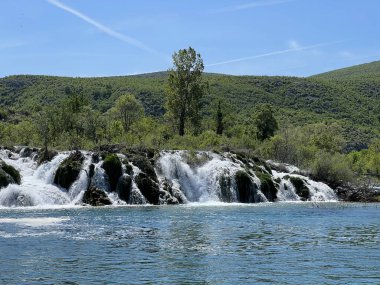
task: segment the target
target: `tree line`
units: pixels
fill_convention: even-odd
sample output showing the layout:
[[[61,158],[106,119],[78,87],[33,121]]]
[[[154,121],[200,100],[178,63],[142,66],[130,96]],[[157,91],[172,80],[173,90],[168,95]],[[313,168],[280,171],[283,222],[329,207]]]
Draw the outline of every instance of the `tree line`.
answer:
[[[274,159],[281,162],[294,164],[312,171],[315,176],[328,176],[335,180],[350,180],[354,173],[379,175],[380,150],[375,140],[369,149],[348,154],[344,152],[345,142],[341,126],[336,123],[321,123],[295,127],[283,123],[279,124],[272,106],[268,104],[259,104],[252,109],[251,114],[242,116],[222,97],[216,98],[214,102],[208,102],[208,110],[204,106],[204,99],[210,87],[203,73],[204,67],[201,55],[191,48],[179,50],[173,54],[173,67],[169,69],[169,74],[166,89],[165,115],[158,117],[153,117],[146,114],[140,101],[132,94],[121,95],[107,111],[102,113],[93,109],[90,102],[81,89],[68,86],[65,89],[65,98],[55,104],[42,107],[37,105],[33,107],[32,115],[29,119],[13,124],[0,123],[0,137],[3,145],[21,144],[42,146],[46,151],[50,148],[69,149],[90,149],[103,144],[123,144],[129,147],[150,147],[160,149],[206,149],[220,151],[243,150],[267,159]]]

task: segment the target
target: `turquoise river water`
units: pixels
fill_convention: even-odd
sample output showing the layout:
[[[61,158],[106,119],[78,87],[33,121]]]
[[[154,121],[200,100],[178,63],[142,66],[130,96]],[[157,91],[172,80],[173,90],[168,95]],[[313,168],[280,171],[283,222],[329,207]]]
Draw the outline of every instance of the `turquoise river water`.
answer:
[[[180,206],[129,206],[98,208],[84,207],[44,209],[6,208],[0,209],[0,284],[380,284],[380,206],[375,204],[307,203],[268,203],[248,205],[230,204],[191,204]]]

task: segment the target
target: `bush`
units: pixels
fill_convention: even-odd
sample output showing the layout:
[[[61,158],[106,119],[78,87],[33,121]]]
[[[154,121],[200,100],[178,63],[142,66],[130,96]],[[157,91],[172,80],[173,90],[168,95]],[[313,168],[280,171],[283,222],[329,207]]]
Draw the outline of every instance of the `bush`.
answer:
[[[350,167],[349,160],[344,155],[340,154],[332,154],[324,152],[319,152],[316,157],[315,161],[313,163],[311,171],[312,175],[315,180],[323,181],[332,186],[332,187],[336,187],[343,184],[347,182],[352,182],[354,175]]]

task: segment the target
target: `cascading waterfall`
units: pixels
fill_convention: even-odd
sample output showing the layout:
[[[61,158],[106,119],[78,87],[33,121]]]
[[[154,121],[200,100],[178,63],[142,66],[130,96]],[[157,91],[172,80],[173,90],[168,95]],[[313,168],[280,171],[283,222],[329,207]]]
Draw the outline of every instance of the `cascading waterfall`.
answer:
[[[0,151],[0,158],[8,164],[19,170],[22,178],[22,182],[21,185],[11,184],[7,187],[0,190],[0,206],[12,207],[13,206],[34,206],[57,205],[61,205],[70,203],[70,197],[57,186],[52,184],[54,178],[54,174],[61,162],[69,155],[66,153],[62,153],[58,155],[51,161],[38,167],[35,161],[29,157],[23,158],[17,154],[6,151]]]
[[[180,203],[195,202],[241,202],[241,186],[237,185],[236,176],[238,172],[245,172],[250,182],[249,191],[254,191],[258,201],[265,202],[270,199],[264,193],[262,182],[256,172],[261,172],[270,177],[276,187],[277,195],[275,199],[269,201],[336,201],[337,197],[332,189],[324,183],[314,181],[304,176],[293,173],[296,168],[292,168],[287,172],[277,172],[273,170],[269,170],[262,165],[249,161],[242,161],[237,155],[230,153],[219,154],[203,151],[198,152],[180,151],[163,151],[155,158],[154,167],[157,177],[160,194],[159,204],[167,204],[164,197],[177,197]],[[104,192],[114,205],[137,204],[146,204],[149,198],[145,197],[146,193],[139,188],[136,178],[142,171],[130,161],[131,170],[127,173],[125,164],[123,165],[122,174],[123,179],[131,177],[131,185],[129,198],[124,201],[120,199],[117,192],[111,192],[107,175],[102,167],[103,161],[100,159],[94,163],[92,153],[83,151],[84,159],[81,170],[75,182],[66,190],[54,184],[54,176],[59,166],[71,154],[67,152],[61,152],[50,161],[38,166],[36,161],[37,153],[28,153],[23,149],[19,153],[6,150],[0,150],[0,158],[7,164],[11,165],[19,171],[22,178],[20,185],[11,184],[0,190],[0,206],[5,207],[70,205],[82,205],[82,198],[89,184],[89,168],[92,163],[94,167],[94,174],[91,180],[91,185]],[[301,199],[295,187],[288,176],[301,179],[308,191],[308,197]],[[117,154],[121,161],[126,157],[121,154]]]
[[[219,155],[208,152],[199,152],[189,157],[187,151],[178,151],[174,152],[162,152],[158,162],[159,176],[164,177],[178,185],[181,190],[184,194],[189,202],[197,202],[220,201],[222,196],[221,183],[222,179],[228,179],[234,176],[237,171],[241,169],[240,165],[228,159],[222,159]],[[237,195],[233,185],[235,181],[232,181],[231,185],[227,185],[227,191],[232,195],[231,202],[237,202]],[[194,166],[189,160],[194,160]]]

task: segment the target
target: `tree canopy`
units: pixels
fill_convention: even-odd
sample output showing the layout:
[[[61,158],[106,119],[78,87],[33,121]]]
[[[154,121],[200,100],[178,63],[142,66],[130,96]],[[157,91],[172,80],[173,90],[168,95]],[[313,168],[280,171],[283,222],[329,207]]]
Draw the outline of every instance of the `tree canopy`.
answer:
[[[185,133],[185,127],[187,122],[189,122],[196,128],[199,126],[201,118],[200,119],[201,100],[206,91],[207,84],[204,82],[202,74],[204,69],[203,61],[200,54],[195,51],[191,46],[187,49],[182,49],[173,54],[173,68],[169,70],[168,85],[166,95],[167,100],[166,105],[167,110],[172,117],[178,130],[178,134],[182,137]]]

